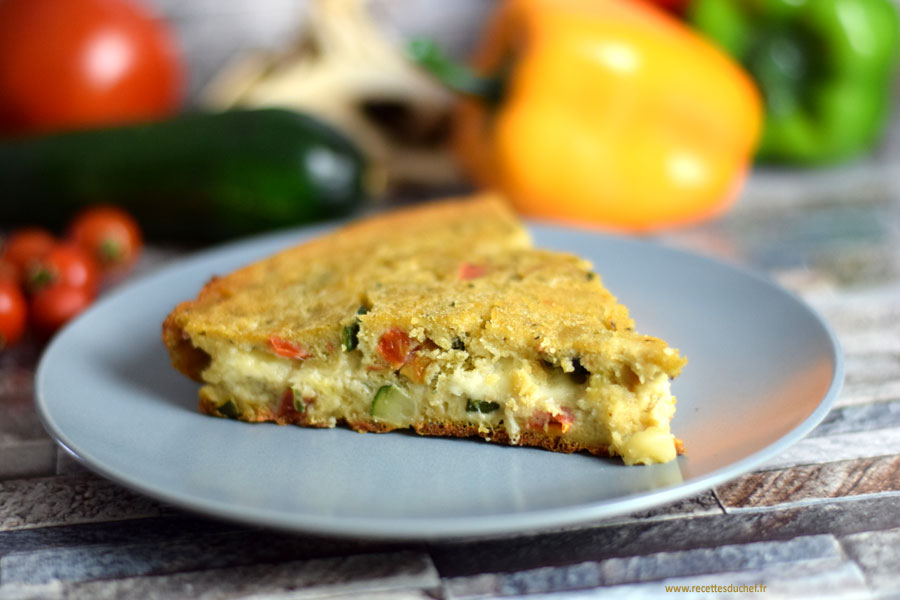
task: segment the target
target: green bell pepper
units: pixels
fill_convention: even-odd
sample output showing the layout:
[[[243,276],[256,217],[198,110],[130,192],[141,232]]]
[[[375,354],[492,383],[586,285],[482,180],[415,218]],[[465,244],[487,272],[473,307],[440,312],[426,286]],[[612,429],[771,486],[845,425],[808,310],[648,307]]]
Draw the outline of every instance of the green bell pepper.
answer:
[[[688,6],[687,19],[697,30],[717,42],[744,65],[759,86],[766,103],[766,115],[763,135],[757,157],[761,161],[812,165],[836,162],[856,156],[870,149],[879,139],[889,119],[893,78],[900,44],[900,23],[895,5],[891,0],[696,0]]]

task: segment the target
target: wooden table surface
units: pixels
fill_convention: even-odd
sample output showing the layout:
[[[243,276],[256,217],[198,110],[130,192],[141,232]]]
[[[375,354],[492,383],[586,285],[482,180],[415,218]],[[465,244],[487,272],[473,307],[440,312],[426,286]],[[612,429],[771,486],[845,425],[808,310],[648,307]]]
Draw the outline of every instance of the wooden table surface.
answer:
[[[759,468],[691,498],[651,510],[569,528],[486,539],[463,539],[430,543],[383,543],[298,535],[214,520],[142,497],[84,469],[46,435],[33,408],[33,376],[42,348],[32,341],[0,354],[0,598],[282,598],[331,596],[361,598],[474,598],[478,597],[655,598],[666,595],[665,585],[754,586],[763,597],[838,598],[900,597],[900,190],[887,153],[848,167],[811,173],[756,171],[737,206],[718,221],[654,237],[651,242],[686,248],[761,270],[799,294],[831,323],[841,341],[846,361],[846,380],[832,412],[809,436]],[[140,267],[145,274],[179,259],[179,251],[150,247]],[[709,597],[704,591],[686,596]]]

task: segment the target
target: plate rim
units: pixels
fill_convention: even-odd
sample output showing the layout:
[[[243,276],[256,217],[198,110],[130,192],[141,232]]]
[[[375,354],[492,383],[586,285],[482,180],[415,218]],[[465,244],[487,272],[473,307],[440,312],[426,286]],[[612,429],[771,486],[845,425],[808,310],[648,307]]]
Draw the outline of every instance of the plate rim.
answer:
[[[680,255],[681,259],[705,262],[750,278],[781,295],[810,315],[829,341],[828,356],[833,367],[828,387],[816,406],[803,420],[769,445],[726,465],[678,484],[632,494],[570,506],[547,508],[484,516],[420,517],[331,517],[319,515],[299,515],[278,509],[240,506],[208,498],[199,498],[179,491],[163,490],[134,476],[111,469],[67,435],[56,423],[45,399],[46,380],[54,358],[70,329],[79,326],[80,317],[67,324],[44,349],[35,372],[34,406],[44,429],[61,447],[89,469],[107,479],[146,496],[204,516],[210,516],[246,525],[260,525],[289,532],[358,539],[406,541],[450,540],[462,538],[490,538],[596,522],[683,499],[735,478],[751,470],[807,436],[828,414],[843,386],[845,374],[844,356],[838,337],[826,319],[798,294],[784,287],[763,272],[716,257],[665,244],[657,240],[538,221],[528,219],[525,224],[533,236],[574,231],[624,244]],[[347,221],[334,221],[326,223],[278,230],[232,241],[194,252],[112,290],[87,310],[85,315],[101,311],[134,288],[152,285],[156,280],[174,277],[178,272],[190,270],[222,254],[267,244],[276,248],[303,241],[341,225]]]

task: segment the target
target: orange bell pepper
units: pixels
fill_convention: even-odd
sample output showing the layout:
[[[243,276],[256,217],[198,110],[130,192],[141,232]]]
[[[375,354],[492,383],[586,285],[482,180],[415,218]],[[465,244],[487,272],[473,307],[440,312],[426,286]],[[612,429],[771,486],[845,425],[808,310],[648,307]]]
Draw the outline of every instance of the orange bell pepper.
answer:
[[[473,62],[482,77],[501,75],[499,88],[481,85],[484,97],[466,96],[458,107],[454,145],[462,164],[479,185],[503,190],[520,212],[533,216],[573,222],[589,222],[622,230],[643,231],[700,220],[722,212],[736,196],[754,153],[762,122],[762,103],[753,82],[732,59],[657,7],[626,0],[507,0],[500,4]]]

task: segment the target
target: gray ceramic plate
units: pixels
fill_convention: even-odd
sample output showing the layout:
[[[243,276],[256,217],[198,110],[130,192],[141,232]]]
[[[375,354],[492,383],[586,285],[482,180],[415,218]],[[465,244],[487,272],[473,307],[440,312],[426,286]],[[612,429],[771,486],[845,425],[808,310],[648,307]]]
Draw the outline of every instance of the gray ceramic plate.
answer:
[[[418,539],[498,534],[578,523],[642,509],[702,491],[754,467],[806,435],[827,413],[842,382],[842,360],[836,340],[826,324],[797,298],[763,278],[708,259],[645,242],[558,227],[531,226],[539,246],[570,251],[591,259],[608,287],[630,308],[640,331],[665,338],[689,357],[689,364],[674,384],[679,407],[673,426],[690,454],[666,465],[624,467],[620,462],[584,455],[562,455],[537,449],[496,446],[473,440],[425,438],[398,432],[382,435],[259,424],[253,425],[203,416],[196,411],[197,385],[173,370],[160,339],[160,323],[177,302],[193,297],[205,281],[321,231],[306,229],[257,238],[208,251],[113,292],[62,331],[45,352],[37,373],[37,408],[48,431],[87,466],[114,481],[174,505],[220,517],[296,531],[345,536]]]

